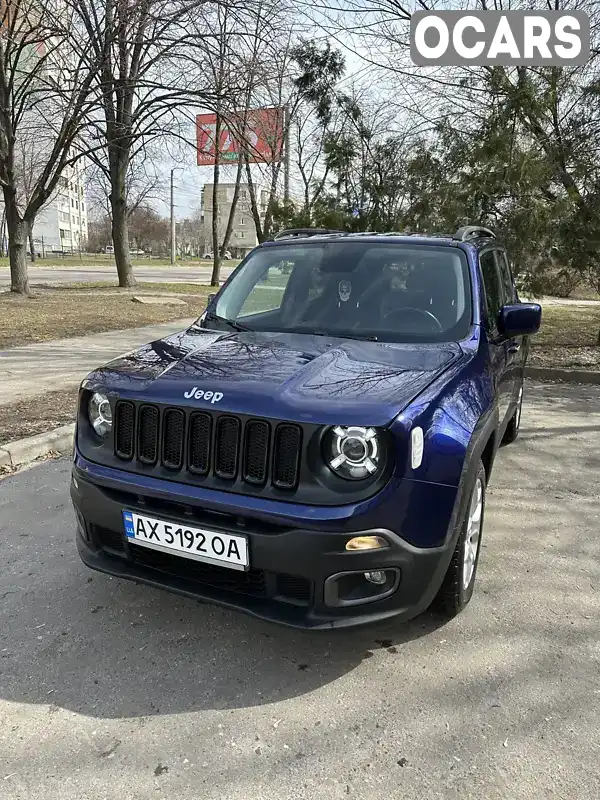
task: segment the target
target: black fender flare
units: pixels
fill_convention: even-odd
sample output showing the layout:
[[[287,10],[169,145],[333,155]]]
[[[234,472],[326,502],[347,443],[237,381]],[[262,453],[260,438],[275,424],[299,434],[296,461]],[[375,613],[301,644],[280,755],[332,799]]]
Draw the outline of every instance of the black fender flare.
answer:
[[[470,495],[469,489],[475,478],[479,463],[489,442],[493,441],[492,463],[499,445],[498,435],[499,415],[497,404],[494,404],[488,411],[481,415],[471,436],[465,455],[457,491],[457,495],[450,524],[448,528],[448,538],[455,542],[460,532],[460,523],[463,518]]]

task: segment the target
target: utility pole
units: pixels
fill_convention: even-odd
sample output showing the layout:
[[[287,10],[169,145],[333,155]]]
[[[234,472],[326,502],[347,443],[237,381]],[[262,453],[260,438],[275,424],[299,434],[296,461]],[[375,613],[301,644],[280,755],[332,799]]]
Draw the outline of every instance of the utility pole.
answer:
[[[170,259],[171,265],[175,265],[176,261],[176,229],[175,224],[174,201],[174,174],[175,168],[172,167],[170,177],[170,211],[171,239],[171,257]]]

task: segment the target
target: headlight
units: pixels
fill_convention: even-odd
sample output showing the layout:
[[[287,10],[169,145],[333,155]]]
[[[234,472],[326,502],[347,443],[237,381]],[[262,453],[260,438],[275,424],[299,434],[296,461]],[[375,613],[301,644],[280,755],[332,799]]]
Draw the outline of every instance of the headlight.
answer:
[[[338,475],[349,480],[359,480],[367,478],[379,469],[380,453],[377,431],[373,428],[337,426],[329,432],[326,443],[325,459],[329,467]]]
[[[95,432],[101,437],[107,436],[112,427],[112,413],[108,397],[100,393],[94,393],[89,401],[88,410],[88,414],[90,422]]]

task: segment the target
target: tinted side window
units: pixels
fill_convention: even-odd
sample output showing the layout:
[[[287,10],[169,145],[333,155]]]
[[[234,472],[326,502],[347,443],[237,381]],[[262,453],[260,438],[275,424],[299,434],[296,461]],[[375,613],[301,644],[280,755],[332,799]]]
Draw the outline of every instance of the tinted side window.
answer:
[[[504,303],[513,303],[515,300],[515,292],[514,285],[506,253],[502,251],[497,251],[497,255],[503,288],[504,298]]]
[[[488,321],[491,327],[495,327],[497,317],[499,310],[503,303],[503,293],[500,278],[493,251],[487,251],[480,256],[480,265],[483,279],[486,298],[488,317]]]

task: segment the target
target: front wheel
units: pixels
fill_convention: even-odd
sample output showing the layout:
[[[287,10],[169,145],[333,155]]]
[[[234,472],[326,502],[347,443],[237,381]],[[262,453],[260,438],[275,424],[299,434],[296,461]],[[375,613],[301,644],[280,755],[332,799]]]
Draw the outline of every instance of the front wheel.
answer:
[[[521,385],[519,392],[516,409],[507,426],[502,441],[503,445],[513,443],[518,436],[519,432],[521,418],[523,394],[523,385]]]
[[[450,563],[442,585],[432,605],[432,609],[437,611],[450,618],[461,612],[469,602],[473,593],[480,550],[485,503],[486,479],[485,468],[480,460],[476,475],[471,487],[469,501],[461,525],[461,531]]]

